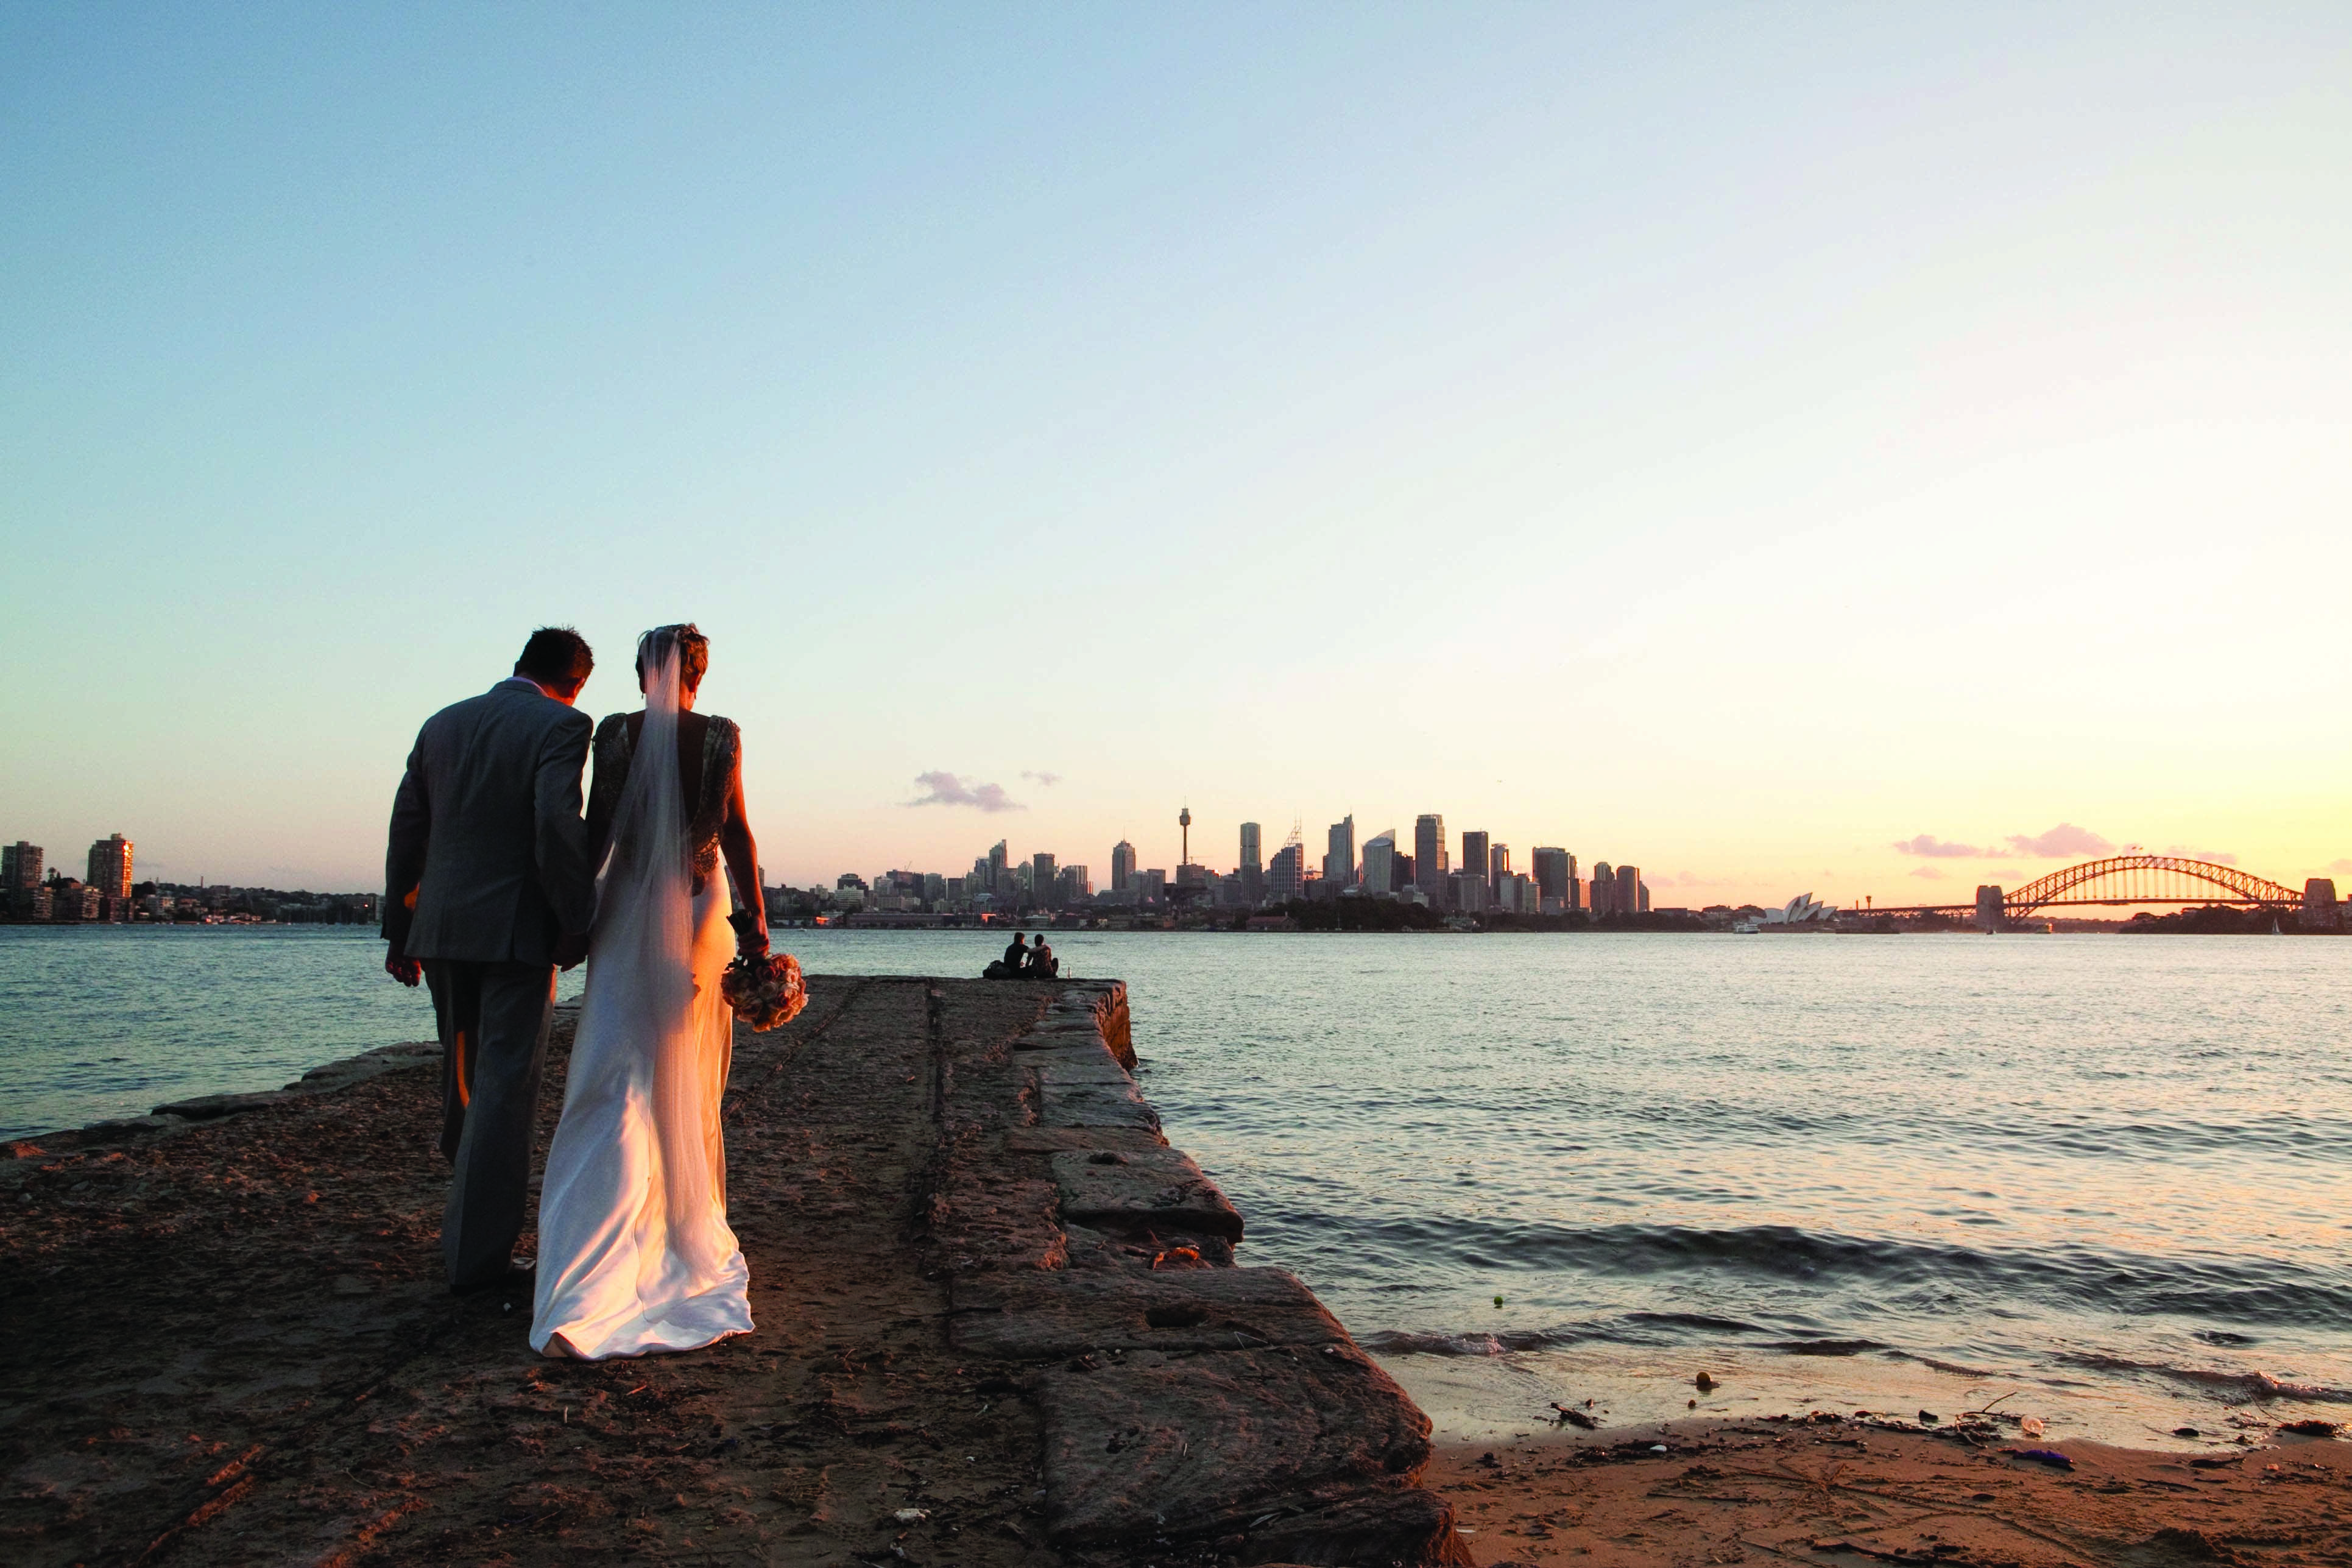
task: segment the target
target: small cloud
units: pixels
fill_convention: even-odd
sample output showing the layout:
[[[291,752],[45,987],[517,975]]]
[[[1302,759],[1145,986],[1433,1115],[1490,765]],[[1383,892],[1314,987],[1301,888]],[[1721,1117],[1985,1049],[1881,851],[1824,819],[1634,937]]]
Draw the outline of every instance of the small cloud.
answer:
[[[1934,858],[1974,858],[1989,856],[1995,852],[1962,843],[1939,840],[1930,835],[1922,833],[1908,840],[1896,842],[1894,847],[1899,853]]]
[[[2339,858],[2330,863],[2327,868],[2330,872],[2340,875],[2352,874],[2352,858]]]
[[[2072,824],[2062,823],[2040,836],[2011,835],[2007,837],[2012,852],[2021,857],[2045,858],[2065,858],[2080,855],[2100,855],[2112,852],[2116,847],[2102,837]]]
[[[2179,845],[2166,847],[2164,854],[2228,866],[2235,866],[2239,859],[2234,854]]]
[[[1945,873],[1933,865],[1924,865],[1915,868],[1907,874],[1912,877],[1927,879],[1944,879]]]
[[[1025,809],[1007,795],[1000,784],[990,783],[969,784],[953,773],[934,770],[917,775],[916,782],[926,793],[904,805],[908,806],[940,805],[973,807],[986,814]]]
[[[1021,775],[1023,778],[1033,781],[1045,787],[1051,787],[1061,783],[1064,775],[1049,771],[1035,771],[1024,770]]]

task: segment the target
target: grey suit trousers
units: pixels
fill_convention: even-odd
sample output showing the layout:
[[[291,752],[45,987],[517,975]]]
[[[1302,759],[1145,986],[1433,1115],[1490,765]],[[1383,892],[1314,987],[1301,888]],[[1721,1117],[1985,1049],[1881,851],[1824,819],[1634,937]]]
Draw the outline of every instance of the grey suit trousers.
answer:
[[[538,1094],[551,1029],[556,973],[553,965],[427,959],[424,963],[444,1052],[442,1152],[456,1166],[442,1227],[449,1287],[460,1292],[498,1283],[506,1272],[525,1214]]]

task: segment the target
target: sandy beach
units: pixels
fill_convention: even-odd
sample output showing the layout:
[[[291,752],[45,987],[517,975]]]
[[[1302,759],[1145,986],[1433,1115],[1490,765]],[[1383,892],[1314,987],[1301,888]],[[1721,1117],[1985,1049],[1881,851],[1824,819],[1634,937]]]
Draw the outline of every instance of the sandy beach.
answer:
[[[2064,1466],[2020,1455],[2042,1446],[2011,1436],[1985,1447],[1850,1418],[1690,1424],[1641,1432],[1557,1435],[1504,1444],[1454,1444],[1440,1447],[1425,1479],[1450,1501],[1480,1563],[1624,1568],[1790,1560],[1821,1564],[1955,1563],[2052,1568],[2061,1564],[2334,1563],[2352,1562],[2352,1450],[2341,1442],[2293,1436],[2204,1457],[2063,1441],[2042,1451],[2064,1457]]]

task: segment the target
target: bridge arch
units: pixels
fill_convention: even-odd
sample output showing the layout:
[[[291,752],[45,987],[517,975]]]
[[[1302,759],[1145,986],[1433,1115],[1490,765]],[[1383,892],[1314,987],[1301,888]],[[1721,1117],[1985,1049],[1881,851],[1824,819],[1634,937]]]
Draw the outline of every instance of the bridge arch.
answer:
[[[2010,918],[2021,918],[2050,904],[2118,904],[2142,902],[2229,903],[2292,908],[2302,902],[2301,891],[2231,867],[2176,856],[2130,854],[2082,863],[2046,875],[2003,895],[2005,910]]]

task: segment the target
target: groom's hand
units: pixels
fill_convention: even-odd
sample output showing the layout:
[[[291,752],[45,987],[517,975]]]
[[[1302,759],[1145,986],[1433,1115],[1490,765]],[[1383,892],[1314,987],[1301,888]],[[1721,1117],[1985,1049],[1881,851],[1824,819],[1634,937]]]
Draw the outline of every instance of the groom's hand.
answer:
[[[388,945],[383,968],[390,976],[405,986],[414,987],[419,984],[422,973],[420,962],[401,952],[396,945]]]
[[[555,946],[554,960],[559,969],[567,971],[576,966],[584,960],[588,953],[589,939],[586,932],[566,933],[560,937]]]

